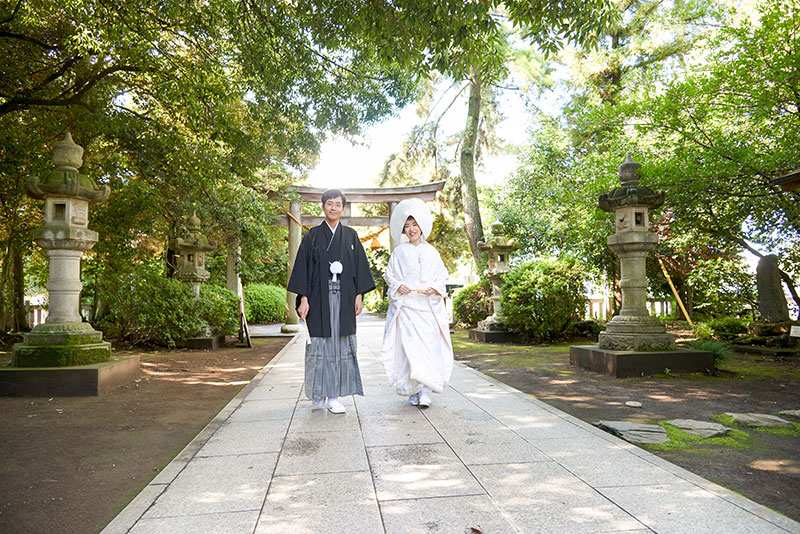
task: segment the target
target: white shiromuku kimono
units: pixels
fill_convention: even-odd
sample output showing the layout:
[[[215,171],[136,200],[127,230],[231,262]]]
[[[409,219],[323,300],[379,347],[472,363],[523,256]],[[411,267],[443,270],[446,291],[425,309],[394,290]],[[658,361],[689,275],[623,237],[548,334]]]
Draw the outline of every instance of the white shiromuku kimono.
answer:
[[[399,395],[410,396],[426,387],[435,392],[441,393],[449,382],[453,364],[453,353],[449,330],[449,323],[444,300],[449,275],[438,253],[433,246],[423,241],[419,246],[404,242],[393,251],[384,277],[387,283],[390,303],[387,313],[381,356],[390,383]],[[424,290],[431,287],[441,294],[429,296],[413,291],[405,296],[396,292],[402,283],[413,290]]]

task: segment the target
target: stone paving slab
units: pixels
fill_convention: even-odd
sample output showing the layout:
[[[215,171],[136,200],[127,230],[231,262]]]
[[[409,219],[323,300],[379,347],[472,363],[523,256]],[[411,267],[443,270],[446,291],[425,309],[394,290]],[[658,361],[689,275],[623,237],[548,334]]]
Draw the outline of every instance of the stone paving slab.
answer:
[[[273,480],[256,529],[255,534],[277,533],[296,534],[337,533],[379,534],[384,532],[371,478],[369,471],[345,473],[314,474],[291,476],[276,476]]]
[[[302,392],[304,339],[296,337],[220,413],[104,530],[103,534],[134,533],[337,533],[379,534],[438,532],[460,534],[474,528],[486,534],[623,532],[630,533],[800,533],[800,524],[465,366],[456,363],[450,387],[427,410],[411,406],[388,387],[379,355],[383,321],[370,315],[359,319],[359,358],[366,396],[343,399],[348,411],[344,416],[313,408]]]

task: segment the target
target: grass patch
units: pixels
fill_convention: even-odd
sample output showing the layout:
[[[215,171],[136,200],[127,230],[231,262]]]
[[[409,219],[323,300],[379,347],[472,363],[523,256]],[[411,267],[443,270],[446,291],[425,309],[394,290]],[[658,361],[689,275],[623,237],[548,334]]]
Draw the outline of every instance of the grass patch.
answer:
[[[712,419],[727,426],[737,426],[741,428],[748,428],[763,433],[786,437],[800,437],[800,424],[791,421],[792,428],[763,427],[748,425],[739,425],[735,423],[733,417],[723,414],[717,414],[711,416]]]
[[[509,371],[521,369],[562,374],[574,374],[575,370],[569,366],[569,347],[584,341],[561,342],[551,345],[497,344],[482,343],[469,339],[468,331],[462,330],[451,334],[454,352],[461,360],[468,360],[481,369],[490,368]],[[717,366],[723,376],[716,376],[699,373],[683,373],[667,372],[654,375],[646,378],[661,381],[672,381],[676,380],[698,382],[738,380],[783,380],[800,382],[800,359],[734,353]]]
[[[731,428],[728,435],[714,438],[707,438],[692,434],[666,423],[666,421],[661,421],[657,423],[664,428],[670,441],[660,444],[643,444],[646,449],[653,451],[677,451],[695,454],[708,454],[715,453],[720,448],[729,448],[742,449],[753,448],[748,442],[753,438],[746,432]]]
[[[454,353],[459,357],[468,359],[481,367],[489,367],[513,370],[519,369],[557,371],[561,368],[569,368],[569,345],[543,346],[508,344],[494,344],[482,343],[470,340],[466,331],[452,333],[451,337]]]
[[[711,415],[711,419],[717,422],[726,426],[739,426],[734,423],[734,420],[732,416],[721,414],[715,414]]]
[[[800,362],[797,358],[791,359],[735,353],[718,365],[718,369],[735,373],[737,378],[753,380],[775,379],[800,381]]]
[[[793,428],[783,428],[761,427],[755,429],[761,432],[778,436],[789,437],[800,437],[800,424],[796,423],[792,423]]]

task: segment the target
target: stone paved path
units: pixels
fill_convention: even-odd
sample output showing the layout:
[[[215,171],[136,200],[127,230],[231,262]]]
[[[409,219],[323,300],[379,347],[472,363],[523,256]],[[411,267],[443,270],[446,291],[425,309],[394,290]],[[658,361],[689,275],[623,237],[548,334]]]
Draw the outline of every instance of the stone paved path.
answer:
[[[383,321],[367,315],[359,320],[359,355],[366,396],[344,399],[349,411],[344,416],[313,408],[302,392],[304,340],[296,337],[112,522],[102,533],[222,533],[275,534],[518,533],[800,533],[800,524],[714,484],[460,364],[456,364],[450,390],[433,397],[435,405],[425,410],[410,406],[388,388],[379,355]]]

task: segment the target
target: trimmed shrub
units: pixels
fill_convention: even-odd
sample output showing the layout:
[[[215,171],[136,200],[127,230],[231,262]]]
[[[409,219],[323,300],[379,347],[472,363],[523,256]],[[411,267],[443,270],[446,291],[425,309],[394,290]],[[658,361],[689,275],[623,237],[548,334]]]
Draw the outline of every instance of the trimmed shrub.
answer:
[[[107,303],[108,312],[97,326],[109,337],[134,344],[159,345],[173,348],[178,341],[194,336],[205,329],[205,324],[200,315],[201,308],[189,287],[185,284],[177,280],[166,278],[154,268],[144,265],[137,265],[128,273],[115,273],[112,279],[106,280],[101,284],[102,292]]]
[[[238,332],[239,322],[239,312],[238,299],[236,294],[224,288],[215,285],[207,284],[203,284],[200,288],[200,298],[198,302],[200,309],[200,318],[206,322],[212,329],[215,335],[232,335]]]
[[[546,259],[532,262],[518,266],[504,276],[502,291],[502,307],[506,325],[511,329],[523,333],[535,342],[545,342],[564,337],[583,316],[586,300],[584,293],[584,283],[585,273],[574,261]]]
[[[715,337],[727,341],[731,341],[735,339],[740,335],[748,333],[748,321],[734,317],[727,316],[711,320],[709,325],[713,331]]]
[[[245,304],[245,311],[248,323],[255,324],[259,324],[280,322],[284,320],[286,311],[286,291],[284,287],[273,285],[256,283],[244,286],[243,289]]]
[[[480,321],[492,314],[492,301],[491,297],[492,293],[491,283],[487,278],[476,283],[468,285],[461,289],[453,298],[454,322],[464,326],[474,327]]]
[[[597,341],[599,337],[599,334],[605,330],[605,324],[594,320],[581,320],[576,323],[573,328],[573,331],[576,335],[584,337]]]

